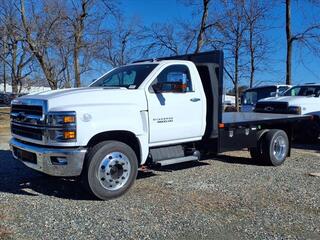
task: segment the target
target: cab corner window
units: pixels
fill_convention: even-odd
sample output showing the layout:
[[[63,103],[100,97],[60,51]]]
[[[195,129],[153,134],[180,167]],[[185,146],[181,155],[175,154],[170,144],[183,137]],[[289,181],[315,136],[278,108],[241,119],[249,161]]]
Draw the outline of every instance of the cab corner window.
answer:
[[[168,92],[177,93],[182,93],[189,92],[193,91],[192,86],[189,69],[186,65],[173,65],[164,69],[152,83],[150,88],[150,92],[159,93],[164,93]]]

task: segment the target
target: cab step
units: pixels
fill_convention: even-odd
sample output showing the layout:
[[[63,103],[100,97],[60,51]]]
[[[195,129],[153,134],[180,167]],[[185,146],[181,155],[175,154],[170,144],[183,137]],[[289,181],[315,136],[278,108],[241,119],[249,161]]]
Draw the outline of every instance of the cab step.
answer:
[[[187,157],[183,157],[170,159],[158,161],[156,163],[157,165],[164,166],[175,164],[186,162],[194,161],[198,161],[199,159],[199,157],[197,156],[185,156]]]

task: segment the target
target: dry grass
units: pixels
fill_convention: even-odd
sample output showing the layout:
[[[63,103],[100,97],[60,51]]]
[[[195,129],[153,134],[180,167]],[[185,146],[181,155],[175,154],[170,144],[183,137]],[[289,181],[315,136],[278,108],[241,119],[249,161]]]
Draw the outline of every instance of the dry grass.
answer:
[[[2,143],[3,144],[7,144],[10,138],[10,117],[8,113],[9,113],[10,109],[8,108],[6,108],[6,109],[0,108],[0,147]],[[1,238],[1,236],[0,235],[0,240]],[[0,230],[1,231],[1,228]],[[1,234],[1,232],[0,233]]]
[[[8,239],[12,234],[12,232],[4,228],[1,228],[0,226],[0,239]]]
[[[10,124],[9,120],[10,118],[9,114],[8,114],[10,110],[10,108],[0,108],[0,128],[8,128]]]
[[[10,235],[11,237],[13,233],[9,230],[7,228],[3,227],[0,224],[0,240],[5,239],[9,239],[10,237]],[[7,219],[5,215],[4,217],[4,215],[0,213],[0,223],[4,221],[6,219]]]

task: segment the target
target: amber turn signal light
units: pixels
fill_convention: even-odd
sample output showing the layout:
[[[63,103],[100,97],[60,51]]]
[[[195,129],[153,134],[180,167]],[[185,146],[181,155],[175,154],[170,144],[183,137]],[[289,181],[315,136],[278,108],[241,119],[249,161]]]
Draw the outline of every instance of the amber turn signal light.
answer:
[[[66,123],[74,123],[75,121],[75,116],[64,116],[63,118],[63,122]]]
[[[65,131],[64,134],[64,139],[75,139],[76,137],[76,132],[74,131]]]

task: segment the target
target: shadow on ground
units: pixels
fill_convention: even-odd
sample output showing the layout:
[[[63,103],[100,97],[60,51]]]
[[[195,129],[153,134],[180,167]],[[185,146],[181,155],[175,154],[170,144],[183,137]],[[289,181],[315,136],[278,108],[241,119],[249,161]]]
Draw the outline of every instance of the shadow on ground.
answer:
[[[88,193],[82,186],[79,178],[61,178],[49,176],[28,168],[22,163],[12,158],[10,150],[0,150],[0,192],[10,193],[14,194],[34,196],[42,195],[54,196],[60,198],[79,200],[94,200],[95,198]],[[138,181],[141,179],[156,176],[153,172],[139,172],[138,177]]]
[[[60,198],[79,200],[91,200],[95,199],[81,186],[80,179],[70,178],[62,178],[52,177],[38,172],[28,168],[22,163],[13,159],[9,150],[0,150],[0,193],[2,192],[23,195],[28,195],[33,196],[42,195],[54,196]],[[209,160],[211,159],[231,164],[256,165],[260,166],[262,165],[250,158],[221,155],[216,156],[212,155],[213,156],[206,156],[205,160]],[[158,172],[177,171],[197,167],[204,167],[210,163],[193,161],[180,164],[171,165],[154,169]],[[320,152],[320,144],[294,144],[293,147],[297,149],[304,149]],[[153,171],[148,171],[144,172],[139,172],[137,181],[145,179],[143,178],[157,177],[157,174]]]
[[[175,171],[183,170],[191,168],[204,166],[209,165],[208,163],[199,161],[192,161],[188,162],[182,163],[177,164],[169,165],[161,167],[156,167],[155,169],[158,171],[168,172]]]
[[[292,147],[296,149],[306,150],[310,150],[314,151],[318,153],[320,153],[320,139],[318,142],[311,144],[297,143],[293,143]]]
[[[249,165],[260,166],[264,166],[264,164],[259,162],[260,161],[251,158],[241,157],[232,156],[224,155],[218,155],[214,157],[214,160],[226,163],[233,164]]]

